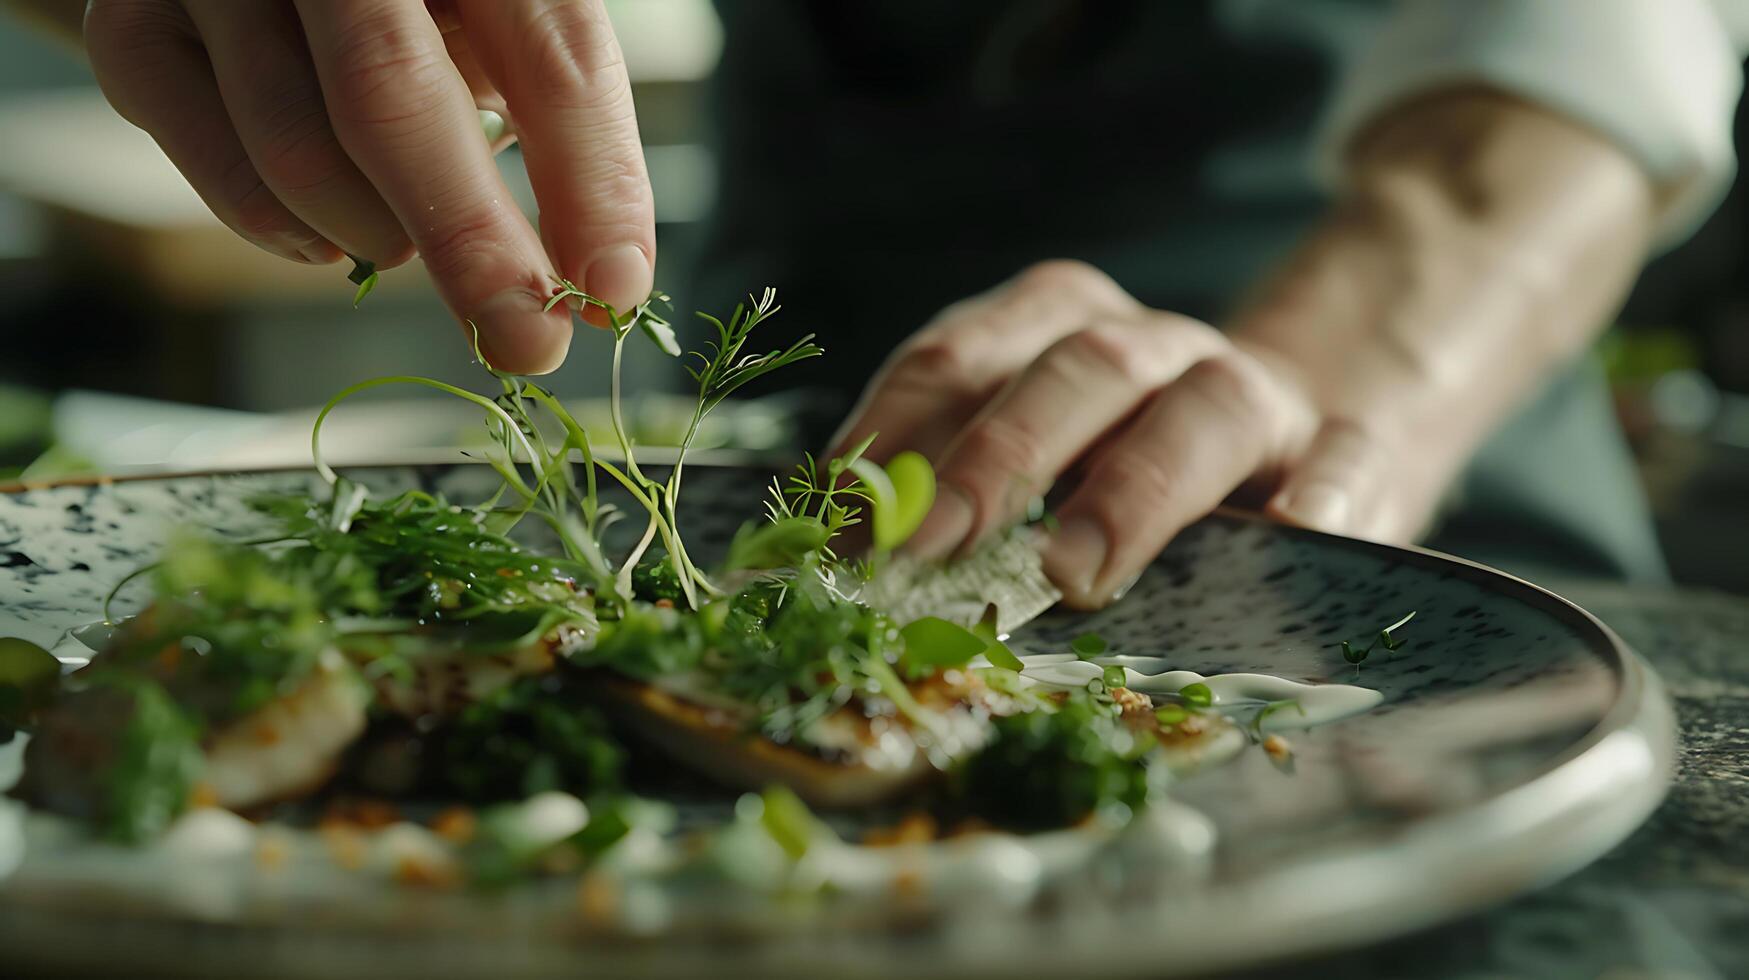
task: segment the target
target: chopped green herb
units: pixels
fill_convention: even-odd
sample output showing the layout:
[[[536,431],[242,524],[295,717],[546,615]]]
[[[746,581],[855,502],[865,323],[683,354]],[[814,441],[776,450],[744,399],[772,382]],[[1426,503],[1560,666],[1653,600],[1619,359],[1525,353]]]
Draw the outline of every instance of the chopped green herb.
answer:
[[[1174,704],[1168,704],[1157,709],[1155,715],[1157,722],[1163,727],[1171,727],[1184,721],[1189,717],[1189,713],[1184,707]]]
[[[1178,694],[1185,704],[1198,709],[1208,707],[1213,704],[1214,699],[1212,691],[1206,683],[1196,682],[1185,686],[1179,690]]]
[[[1108,691],[1126,686],[1127,681],[1124,669],[1120,666],[1112,665],[1105,667],[1102,672],[1102,682]]]
[[[1029,711],[995,720],[992,740],[963,766],[956,781],[961,799],[972,814],[1004,828],[1028,831],[1067,826],[1115,802],[1139,808],[1150,796],[1146,757],[1154,742],[1138,738],[1122,724],[1112,706],[1081,692],[1072,692],[1057,711]]]
[[[1364,662],[1375,648],[1381,647],[1388,652],[1394,652],[1406,644],[1396,637],[1395,632],[1413,619],[1416,615],[1416,611],[1412,611],[1380,632],[1372,641],[1363,648],[1353,641],[1341,640],[1340,647],[1345,662],[1354,665],[1358,676],[1360,664]]]

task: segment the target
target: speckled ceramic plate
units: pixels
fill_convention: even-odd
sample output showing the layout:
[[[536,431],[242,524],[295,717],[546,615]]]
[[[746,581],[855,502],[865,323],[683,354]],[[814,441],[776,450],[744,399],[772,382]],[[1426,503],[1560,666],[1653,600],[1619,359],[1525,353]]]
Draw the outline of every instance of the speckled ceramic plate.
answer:
[[[410,899],[399,913],[351,923],[255,908],[241,917],[108,902],[99,883],[45,901],[41,887],[21,893],[18,873],[0,887],[0,957],[64,970],[150,966],[163,972],[315,976],[376,972],[444,977],[568,974],[682,976],[727,972],[766,976],[1169,975],[1243,965],[1382,939],[1467,913],[1572,871],[1607,851],[1651,812],[1670,778],[1673,728],[1657,677],[1605,627],[1561,598],[1495,571],[1433,553],[1376,546],[1222,514],[1188,529],[1119,604],[1095,616],[1047,615],[1017,633],[1017,646],[1057,650],[1081,630],[1098,630],[1120,650],[1203,672],[1256,671],[1305,681],[1356,680],[1338,649],[1415,609],[1401,652],[1367,660],[1357,680],[1386,697],[1374,711],[1295,737],[1297,765],[1286,774],[1255,752],[1179,784],[1175,798],[1208,816],[1217,835],[1206,865],[1161,881],[1099,872],[1036,888],[992,882],[989,894],[956,895],[947,914],[896,903],[783,931],[671,929],[650,937],[606,937],[547,929],[519,916],[519,897],[450,897],[493,928],[432,927],[455,916]],[[280,472],[57,486],[0,495],[0,632],[54,645],[67,628],[97,619],[102,595],[123,575],[149,559],[175,523],[246,534],[253,522],[241,499],[251,492],[309,486],[310,473]],[[688,535],[720,542],[742,516],[754,513],[766,475],[752,467],[702,469],[689,482]],[[420,483],[465,499],[484,485],[477,466],[384,467],[356,474],[384,490]],[[23,863],[39,885],[54,872]]]

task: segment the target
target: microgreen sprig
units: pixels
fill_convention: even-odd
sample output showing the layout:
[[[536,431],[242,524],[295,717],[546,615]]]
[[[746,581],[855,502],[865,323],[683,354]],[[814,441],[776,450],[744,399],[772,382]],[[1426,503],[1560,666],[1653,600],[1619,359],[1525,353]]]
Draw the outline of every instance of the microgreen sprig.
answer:
[[[1355,667],[1357,677],[1362,664],[1375,648],[1382,648],[1388,652],[1394,652],[1404,646],[1405,642],[1395,637],[1394,632],[1409,623],[1416,615],[1416,611],[1412,611],[1396,622],[1380,631],[1375,638],[1364,647],[1360,647],[1356,642],[1347,640],[1341,641],[1340,646],[1344,660]]]

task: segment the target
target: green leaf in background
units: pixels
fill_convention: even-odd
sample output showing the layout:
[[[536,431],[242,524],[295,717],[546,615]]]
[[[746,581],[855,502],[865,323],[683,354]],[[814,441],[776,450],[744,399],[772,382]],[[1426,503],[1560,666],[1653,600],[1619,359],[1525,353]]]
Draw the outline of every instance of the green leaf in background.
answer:
[[[61,672],[61,664],[51,653],[36,644],[19,638],[3,637],[0,641],[0,732],[24,726],[32,714],[53,700]]]
[[[989,644],[985,639],[959,625],[937,617],[923,617],[900,629],[901,635],[905,642],[905,650],[901,658],[901,665],[914,677],[925,676],[937,669],[964,666],[972,657],[985,652]]]
[[[798,860],[805,855],[812,840],[817,823],[812,813],[806,805],[793,791],[782,785],[773,785],[760,794],[763,804],[760,821],[766,831],[792,860]]]
[[[1080,659],[1089,659],[1105,653],[1109,647],[1107,641],[1096,632],[1085,632],[1075,637],[1071,642],[1071,649]]]
[[[121,736],[116,756],[105,775],[106,797],[104,803],[103,829],[105,837],[125,843],[136,843],[157,836],[186,808],[203,760],[199,747],[200,725],[160,685],[143,679],[119,677],[112,679],[129,689],[132,695],[132,715]]]

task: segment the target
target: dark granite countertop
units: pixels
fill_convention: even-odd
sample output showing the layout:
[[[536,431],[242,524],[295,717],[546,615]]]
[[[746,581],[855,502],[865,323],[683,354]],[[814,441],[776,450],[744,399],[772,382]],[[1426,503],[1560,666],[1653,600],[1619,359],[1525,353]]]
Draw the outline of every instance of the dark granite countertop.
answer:
[[[1375,978],[1580,978],[1702,980],[1749,977],[1749,598],[1721,594],[1581,584],[1555,588],[1605,621],[1657,668],[1674,703],[1679,724],[1678,773],[1667,799],[1645,825],[1608,856],[1567,879],[1471,919],[1357,952],[1248,972],[1230,980],[1281,980],[1285,977]]]

